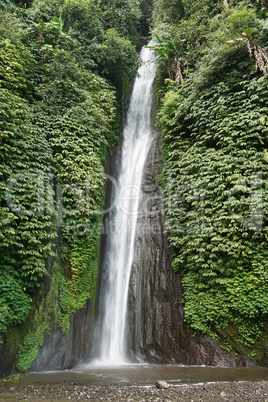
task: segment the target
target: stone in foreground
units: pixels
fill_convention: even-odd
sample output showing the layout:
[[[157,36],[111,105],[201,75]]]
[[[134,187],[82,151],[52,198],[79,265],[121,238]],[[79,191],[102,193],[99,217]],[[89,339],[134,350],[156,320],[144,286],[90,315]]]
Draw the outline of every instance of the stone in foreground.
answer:
[[[165,389],[169,388],[169,384],[167,382],[163,381],[159,380],[161,381],[157,381],[156,383],[156,387],[160,389]]]

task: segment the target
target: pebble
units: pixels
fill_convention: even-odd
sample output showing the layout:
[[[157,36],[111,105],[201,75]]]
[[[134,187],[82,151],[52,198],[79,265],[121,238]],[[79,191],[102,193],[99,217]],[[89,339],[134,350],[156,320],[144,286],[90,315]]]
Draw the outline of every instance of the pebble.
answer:
[[[0,387],[0,401],[5,402],[31,399],[35,401],[46,400],[50,401],[59,400],[101,401],[131,402],[134,401],[179,401],[183,402],[192,401],[194,402],[199,401],[209,402],[220,401],[237,401],[268,402],[268,381],[245,381],[243,382],[230,382],[189,385],[176,385],[168,384],[168,388],[160,389],[155,386],[148,387],[140,386],[101,385],[79,386],[74,386],[65,383],[62,385],[44,385],[36,384],[32,386],[19,386],[8,388],[4,386]]]

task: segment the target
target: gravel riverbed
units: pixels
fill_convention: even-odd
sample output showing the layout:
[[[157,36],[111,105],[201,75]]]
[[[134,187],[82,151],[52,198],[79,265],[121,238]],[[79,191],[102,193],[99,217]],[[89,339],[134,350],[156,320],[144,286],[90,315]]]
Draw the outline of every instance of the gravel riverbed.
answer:
[[[206,384],[186,385],[175,386],[171,385],[166,389],[159,389],[155,386],[146,387],[142,386],[104,385],[99,386],[93,385],[88,386],[76,385],[42,385],[38,384],[34,385],[9,387],[5,386],[0,388],[0,401],[25,401],[29,400],[38,401],[44,400],[51,401],[57,400],[66,401],[70,400],[83,401],[89,400],[100,401],[125,401],[129,402],[134,401],[197,401],[268,401],[268,381],[259,381],[253,382],[246,381],[242,382],[210,383]]]

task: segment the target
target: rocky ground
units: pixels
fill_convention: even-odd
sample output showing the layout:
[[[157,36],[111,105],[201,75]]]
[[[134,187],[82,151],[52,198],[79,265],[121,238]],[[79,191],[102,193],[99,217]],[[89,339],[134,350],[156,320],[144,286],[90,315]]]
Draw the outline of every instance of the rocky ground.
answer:
[[[173,386],[171,385],[166,389],[160,389],[155,386],[148,387],[132,386],[106,385],[99,386],[61,385],[46,385],[14,386],[12,387],[4,386],[0,388],[0,401],[25,401],[29,400],[38,401],[44,400],[51,401],[58,400],[65,401],[72,400],[83,401],[87,400],[102,401],[140,401],[206,401],[268,401],[268,381],[250,382],[237,382],[190,385]]]

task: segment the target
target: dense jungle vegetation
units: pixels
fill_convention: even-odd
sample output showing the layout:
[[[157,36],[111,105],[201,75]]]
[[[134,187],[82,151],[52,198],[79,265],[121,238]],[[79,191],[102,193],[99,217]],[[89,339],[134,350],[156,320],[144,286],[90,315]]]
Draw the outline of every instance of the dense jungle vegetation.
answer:
[[[102,222],[104,171],[106,156],[118,140],[119,125],[128,92],[139,62],[137,50],[149,35],[149,26],[155,41],[159,67],[156,79],[157,111],[156,125],[163,131],[164,170],[157,180],[164,190],[166,201],[166,223],[170,241],[174,249],[173,270],[181,272],[184,289],[185,320],[198,333],[208,334],[232,352],[260,359],[263,353],[263,341],[267,343],[268,300],[267,204],[268,130],[268,4],[266,0],[245,1],[209,0],[95,0],[48,0],[18,1],[0,0],[0,165],[0,341],[11,345],[18,369],[24,371],[30,367],[45,336],[58,326],[64,334],[68,334],[70,315],[83,307],[88,299],[95,299],[99,241]]]
[[[136,47],[148,31],[148,17],[150,13],[147,2],[133,0],[119,1],[38,0],[31,2],[14,2],[0,0],[0,113],[1,117],[0,218],[0,326],[1,342],[12,335],[12,328],[17,328],[28,318],[29,323],[23,331],[26,339],[19,337],[19,347],[16,365],[20,370],[27,370],[35,358],[45,335],[58,325],[64,333],[68,333],[70,325],[69,316],[83,307],[90,297],[94,303],[97,272],[98,249],[102,222],[104,171],[105,156],[118,139],[120,118],[129,86],[136,73],[139,59]],[[45,286],[47,275],[50,279],[49,285]]]
[[[170,2],[163,0],[156,3],[156,21],[154,31],[157,41],[156,47],[160,66],[157,79],[157,93],[160,105],[157,124],[162,128],[163,136],[164,172],[158,180],[164,189],[166,200],[166,222],[170,241],[174,248],[173,270],[181,272],[184,292],[185,319],[196,332],[209,334],[227,349],[237,354],[246,354],[253,358],[261,358],[267,345],[268,301],[268,252],[267,248],[268,232],[267,226],[268,190],[267,176],[268,168],[268,34],[268,1],[180,1]]]

